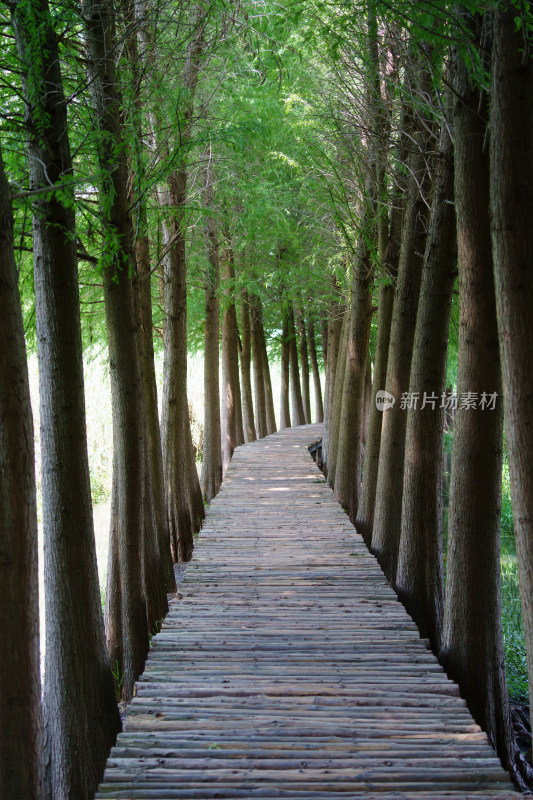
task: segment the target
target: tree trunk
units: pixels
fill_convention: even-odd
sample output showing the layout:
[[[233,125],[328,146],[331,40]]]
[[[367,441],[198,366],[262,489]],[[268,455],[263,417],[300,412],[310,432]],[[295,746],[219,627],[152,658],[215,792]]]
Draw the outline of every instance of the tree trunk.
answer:
[[[222,412],[221,419],[222,441],[222,455],[223,473],[225,473],[236,446],[244,442],[244,435],[242,429],[242,412],[239,373],[238,346],[238,334],[236,310],[234,298],[234,286],[235,274],[229,230],[225,229],[226,253],[223,263],[223,276],[226,286],[225,293],[225,306],[223,314],[222,331]]]
[[[14,254],[13,221],[10,191],[0,153],[0,580],[3,596],[0,606],[0,727],[0,797],[39,800],[43,795],[42,725],[39,644],[38,569],[34,437],[23,324]]]
[[[533,344],[531,313],[533,306],[533,276],[530,241],[533,218],[533,181],[531,156],[532,126],[533,72],[530,56],[531,44],[523,54],[525,27],[517,30],[515,22],[518,12],[514,3],[507,2],[495,10],[493,56],[493,74],[491,116],[492,143],[491,150],[491,199],[496,297],[504,395],[505,419],[511,478],[511,489],[529,680],[530,708],[533,708],[533,433],[531,425],[533,417],[533,376],[530,363]]]
[[[261,320],[261,345],[263,357],[263,373],[265,385],[264,386],[267,424],[267,429],[269,435],[277,431],[277,425],[275,415],[274,405],[269,363],[264,328]]]
[[[247,293],[245,289],[243,292],[241,306],[241,328],[242,338],[241,359],[240,363],[241,369],[242,399],[243,425],[245,442],[255,441],[257,437],[255,426],[251,379],[251,333],[250,310]]]
[[[315,338],[314,321],[312,315],[308,317],[307,335],[309,346],[309,350],[314,386],[315,402],[316,422],[320,423],[324,421],[324,411],[323,406],[322,393],[316,348]]]
[[[45,560],[46,665],[43,698],[45,729],[46,779],[52,798],[92,797],[120,725],[105,642],[95,550],[86,431],[82,352],[71,156],[69,146],[66,107],[55,32],[46,0],[33,0],[29,3],[12,4],[12,17],[20,60],[25,66],[23,80],[31,189],[37,190],[55,184],[67,184],[61,193],[40,194],[34,199],[33,244],[40,401],[44,549]]]
[[[362,435],[361,435],[363,450],[366,446],[368,432],[370,405],[372,390],[372,364],[369,351],[367,359],[367,364],[365,374],[365,380],[362,401]]]
[[[346,372],[346,364],[349,332],[350,326],[350,314],[347,310],[343,317],[335,374],[335,379],[333,389],[331,395],[331,420],[328,431],[328,448],[327,475],[330,486],[334,487],[336,474],[337,455],[339,434],[344,383]]]
[[[261,331],[260,309],[255,299],[253,299],[249,306],[250,310],[251,326],[251,342],[253,358],[254,387],[255,401],[255,417],[257,421],[257,438],[264,438],[268,433],[265,388],[263,346]]]
[[[151,271],[146,200],[142,189],[146,183],[145,167],[139,152],[136,148],[130,160],[128,180],[130,208],[135,209],[134,231],[135,235],[133,247],[136,270],[134,283],[136,308],[140,323],[140,361],[142,380],[143,417],[145,421],[145,433],[143,505],[143,578],[149,631],[155,631],[168,611],[167,592],[176,592],[176,585],[171,556],[169,532],[165,501],[162,454],[159,422],[153,337],[151,282]],[[133,25],[131,34],[127,36],[126,45],[130,70],[128,76],[134,97],[130,122],[136,141],[143,142],[143,99],[141,93],[135,91],[140,82],[141,64],[139,53],[137,32]],[[128,25],[135,21],[135,10],[131,0],[122,0],[124,18]]]
[[[326,369],[324,403],[324,422],[322,446],[323,469],[327,477],[329,472],[329,454],[331,437],[330,436],[333,406],[333,396],[338,356],[342,330],[343,316],[341,304],[336,301],[330,301],[327,338],[328,342],[328,357],[325,365]],[[333,290],[336,286],[336,282],[333,278]]]
[[[294,312],[291,305],[288,312],[289,317],[290,371],[291,398],[293,426],[299,426],[305,424],[305,416],[303,404],[300,380],[298,357],[298,351],[295,327]]]
[[[309,362],[307,339],[303,311],[298,307],[295,314],[298,338],[298,346],[301,369],[301,378],[302,398],[305,422],[307,424],[311,423],[310,395],[310,385]]]
[[[103,279],[110,366],[113,420],[113,466],[116,482],[113,497],[117,507],[112,509],[112,524],[116,523],[116,529],[111,531],[111,537],[116,537],[117,573],[120,577],[120,610],[108,607],[115,595],[106,598],[108,618],[117,619],[111,630],[120,632],[120,640],[112,640],[107,630],[108,646],[112,664],[118,663],[120,671],[120,690],[124,700],[132,697],[135,680],[142,671],[148,648],[148,630],[142,568],[143,538],[143,473],[145,454],[145,422],[143,414],[139,319],[136,311],[132,275],[134,270],[127,186],[127,159],[122,137],[121,104],[115,69],[115,33],[112,12],[105,0],[85,0],[83,10],[86,23],[91,85],[101,138],[98,154],[101,172],[106,178],[100,191],[107,242]]]
[[[432,208],[425,253],[413,351],[409,391],[416,394],[419,403],[408,410],[405,452],[401,533],[396,587],[400,598],[418,626],[422,636],[429,638],[434,651],[438,656],[441,646],[443,603],[442,494],[444,409],[441,398],[446,389],[446,372],[450,309],[457,259],[457,253],[453,183],[454,179],[453,148],[447,125],[443,124],[435,172]]]
[[[380,286],[378,305],[377,334],[369,418],[364,457],[362,487],[355,525],[358,532],[362,535],[367,547],[371,546],[375,499],[381,437],[382,411],[377,402],[377,392],[384,389],[386,379],[387,363],[394,296],[394,287],[389,284]]]
[[[205,162],[202,173],[203,203],[206,214],[205,221],[206,254],[207,258],[204,355],[204,442],[201,483],[204,500],[209,503],[219,491],[222,477],[221,429],[220,414],[219,367],[219,316],[220,312],[218,295],[220,274],[219,249],[216,221],[214,217],[214,188],[211,161],[212,155],[209,148],[205,156]]]
[[[348,327],[345,374],[340,402],[340,415],[334,488],[334,496],[347,512],[352,522],[355,522],[359,498],[361,463],[361,447],[363,398],[368,356],[370,330],[372,315],[372,294],[373,270],[369,245],[372,240],[373,217],[372,212],[372,198],[375,190],[367,183],[367,208],[363,218],[353,275],[351,308],[348,318]]]
[[[459,61],[455,81],[454,137],[455,141],[455,187],[459,267],[459,294],[460,314],[457,395],[458,399],[453,447],[443,646],[443,658],[448,674],[457,682],[476,721],[484,728],[506,767],[513,767],[513,742],[504,667],[499,584],[500,566],[499,536],[500,532],[503,404],[500,397],[501,385],[489,214],[489,154],[484,145],[487,127],[488,98],[471,82],[466,64]],[[482,17],[464,14],[465,24],[475,31],[478,44],[481,39]],[[492,397],[496,408],[483,407],[484,399]],[[476,408],[469,408],[464,401],[474,397]]]
[[[163,456],[167,507],[171,545],[174,560],[188,561],[193,556],[194,534],[200,530],[205,514],[201,489],[196,468],[190,425],[187,392],[187,288],[186,229],[185,208],[187,197],[187,162],[182,156],[179,168],[172,172],[168,180],[168,192],[158,192],[159,202],[173,210],[163,227],[163,238],[168,250],[163,266],[165,325],[164,348],[164,370],[162,428]],[[204,26],[198,11],[198,17],[192,26],[193,35],[187,49],[182,79],[184,102],[183,112],[184,126],[181,132],[181,144],[184,149],[190,140],[194,103],[201,57],[204,49]]]
[[[291,427],[290,406],[289,396],[290,392],[290,363],[289,365],[290,356],[289,323],[288,312],[283,307],[282,312],[281,360],[281,382],[280,405],[280,428],[284,429]]]
[[[141,330],[141,356],[144,385],[147,448],[145,468],[151,483],[151,492],[155,531],[158,543],[159,560],[164,582],[165,591],[172,594],[177,590],[172,563],[168,518],[166,510],[162,450],[159,420],[153,337],[150,262],[147,235],[138,239],[135,249],[138,279],[139,303]]]
[[[425,196],[429,188],[429,178],[426,166],[426,155],[429,145],[431,125],[429,120],[417,119],[413,139],[414,148],[410,160],[410,178],[403,224],[398,276],[393,308],[387,368],[386,391],[393,395],[395,403],[383,411],[372,542],[371,546],[391,584],[395,584],[401,524],[404,450],[407,415],[401,405],[402,394],[408,392],[412,352],[426,232],[426,215]],[[423,66],[419,71],[419,90],[425,98],[430,94],[430,76]]]
[[[328,350],[329,344],[329,318],[327,314],[323,314],[321,318],[321,328],[320,333],[321,337],[322,349],[324,368],[327,369]]]

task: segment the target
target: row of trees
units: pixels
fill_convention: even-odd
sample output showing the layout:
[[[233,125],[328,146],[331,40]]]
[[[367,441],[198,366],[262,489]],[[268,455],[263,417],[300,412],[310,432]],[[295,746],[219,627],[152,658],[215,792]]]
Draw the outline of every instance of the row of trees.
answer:
[[[387,31],[376,17],[377,5],[369,4],[365,68],[366,101],[358,111],[362,134],[359,237],[352,254],[351,300],[331,314],[328,341],[324,457],[329,483],[418,626],[459,686],[472,712],[521,787],[531,780],[531,769],[517,749],[511,726],[503,656],[499,587],[501,490],[504,407],[513,491],[519,571],[531,684],[531,536],[526,469],[530,436],[525,309],[531,297],[531,273],[524,228],[531,206],[528,178],[531,160],[524,117],[532,89],[531,24],[528,4],[500,2],[486,8],[467,3],[427,14],[409,13],[419,37],[415,48],[401,25]],[[445,587],[444,583],[442,518],[443,433],[450,400],[446,377],[450,314],[458,269],[458,364]],[[366,408],[365,379],[372,312],[371,285],[380,270],[392,279],[380,282],[373,382],[362,476],[360,467]],[[353,67],[352,53],[344,52],[339,71]],[[390,81],[403,80],[400,96],[391,97]],[[345,33],[349,21],[335,21]],[[378,390],[387,392],[383,407]]]
[[[116,695],[128,701],[175,582],[172,562],[190,559],[205,505],[216,493],[235,446],[292,424],[311,422],[311,381],[317,420],[325,416],[323,456],[329,482],[417,623],[454,678],[518,782],[529,780],[511,733],[500,633],[498,538],[503,418],[501,368],[529,665],[533,666],[529,467],[528,303],[532,292],[526,230],[531,205],[528,108],[531,101],[530,13],[526,2],[479,3],[374,2],[293,4],[290,14],[269,3],[172,0],[89,0],[57,5],[44,0],[13,0],[2,7],[3,47],[0,298],[0,569],[7,596],[1,611],[0,716],[0,793],[13,797],[92,797],[120,723]],[[95,554],[84,407],[83,349],[98,341],[109,349],[113,418],[113,488],[105,612],[102,619]],[[25,340],[38,352],[45,552],[46,656],[42,700],[39,675],[36,490]],[[456,409],[446,593],[443,580],[442,450],[447,368],[458,356],[457,396],[477,399]],[[187,354],[203,349],[205,408],[202,474],[198,479],[187,402]],[[163,350],[162,416],[159,420],[154,349]],[[270,368],[274,358],[281,363],[281,396],[276,417]],[[382,389],[397,400],[384,414],[376,402]],[[459,312],[459,343],[449,322]],[[320,370],[326,373],[323,411]]]
[[[121,722],[116,699],[131,700],[135,680],[142,671],[152,634],[168,610],[167,595],[176,589],[172,562],[189,560],[204,516],[204,504],[215,495],[235,446],[277,430],[261,297],[262,269],[245,268],[242,246],[235,252],[236,215],[246,218],[229,190],[222,197],[216,188],[212,119],[206,115],[206,103],[215,104],[217,58],[235,59],[235,45],[246,46],[258,35],[233,9],[193,3],[111,2],[100,0],[50,7],[48,0],[18,0],[7,4],[3,33],[6,73],[14,78],[6,94],[5,132],[0,173],[2,251],[0,416],[2,584],[8,594],[2,612],[0,795],[18,799],[92,797]],[[113,422],[113,485],[105,612],[102,618],[95,550],[84,403],[83,348],[87,335],[105,340],[109,351]],[[276,285],[276,313],[288,321],[279,344],[289,350],[293,413],[298,424],[310,421],[309,351],[318,405],[321,400],[313,311],[304,315],[300,294],[282,286]],[[205,411],[202,476],[197,475],[187,403],[187,307],[195,280],[204,299]],[[37,519],[33,432],[24,337],[32,339],[33,315],[39,367],[46,635],[44,684],[40,696]],[[164,374],[161,425],[158,412],[154,341],[159,316],[164,318]],[[186,247],[203,226],[206,253],[192,264]],[[288,263],[287,246],[281,242],[271,268],[280,275]],[[216,146],[242,153],[244,147],[219,134]],[[285,424],[290,424],[287,380],[281,389]],[[218,384],[221,305],[222,309],[222,393]],[[245,244],[251,258],[262,245]]]

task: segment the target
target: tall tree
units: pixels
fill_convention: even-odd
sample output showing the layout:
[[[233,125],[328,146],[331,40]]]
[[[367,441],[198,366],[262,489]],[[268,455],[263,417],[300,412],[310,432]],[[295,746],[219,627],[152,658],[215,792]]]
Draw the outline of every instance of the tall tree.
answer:
[[[171,543],[174,560],[190,561],[194,546],[194,534],[200,530],[205,513],[202,494],[196,468],[190,425],[187,392],[187,263],[186,246],[187,156],[192,134],[195,100],[201,61],[205,45],[205,19],[200,6],[192,6],[183,15],[187,31],[184,37],[187,44],[181,76],[181,88],[179,104],[179,142],[172,147],[167,147],[165,135],[158,127],[153,113],[151,128],[156,150],[164,153],[170,151],[173,168],[168,177],[168,188],[157,192],[159,202],[167,212],[163,227],[163,238],[166,248],[166,256],[163,262],[163,300],[165,316],[164,341],[164,373],[162,407],[162,437],[166,495]],[[137,4],[145,62],[160,76],[157,58],[157,27],[152,22],[160,17],[150,1]]]
[[[387,408],[383,413],[372,539],[371,546],[390,582],[394,584],[396,576],[401,520],[406,415],[401,406],[402,394],[408,392],[412,352],[426,234],[427,202],[426,197],[429,187],[429,175],[427,167],[427,152],[433,141],[432,128],[427,105],[431,96],[431,81],[426,62],[426,54],[420,53],[418,57],[417,84],[416,90],[421,106],[413,122],[413,142],[409,160],[409,184],[403,223],[398,275],[393,308],[387,368],[386,391],[394,396],[395,403]]]
[[[204,498],[208,503],[218,493],[222,479],[221,427],[220,410],[219,367],[219,322],[220,306],[219,302],[220,264],[218,236],[214,205],[214,188],[212,168],[212,155],[210,146],[205,153],[202,174],[202,188],[205,219],[206,258],[207,262],[206,273],[205,324],[204,349],[204,443],[201,482]]]
[[[372,292],[375,258],[374,253],[377,236],[375,217],[377,190],[377,177],[376,166],[380,120],[380,85],[377,20],[375,3],[369,2],[367,15],[368,57],[367,100],[370,135],[365,159],[363,196],[360,217],[357,248],[353,266],[345,374],[342,396],[334,491],[337,499],[355,523],[359,497],[363,419],[363,403],[372,313]]]
[[[108,576],[108,590],[106,594],[106,634],[112,663],[120,677],[120,690],[125,700],[132,697],[135,680],[142,671],[149,644],[149,634],[142,559],[144,530],[143,515],[145,448],[145,427],[140,358],[140,327],[133,282],[134,262],[131,219],[129,213],[127,156],[121,118],[122,100],[116,70],[116,38],[114,12],[107,0],[85,0],[83,6],[90,67],[90,79],[98,131],[98,156],[102,177],[100,196],[106,243],[103,280],[110,365],[113,420],[113,486]]]
[[[301,379],[302,397],[304,412],[304,416],[306,424],[311,423],[310,388],[309,359],[306,329],[304,314],[301,308],[297,307],[295,313],[298,341],[299,358],[301,367]]]
[[[242,390],[243,425],[244,431],[245,441],[250,442],[255,440],[257,435],[255,425],[251,378],[252,330],[250,316],[250,309],[247,290],[243,290],[240,308],[241,308],[241,326],[242,344],[240,354],[241,382]]]
[[[309,353],[312,371],[315,397],[316,422],[323,422],[324,418],[324,414],[322,392],[316,347],[314,321],[312,314],[310,313],[307,324],[307,337],[309,345]]]
[[[40,400],[43,519],[45,550],[46,665],[43,695],[46,757],[46,778],[53,800],[76,796],[87,799],[93,794],[120,725],[108,656],[106,651],[96,562],[87,445],[72,169],[65,102],[56,36],[46,0],[13,3],[11,10],[20,61],[22,65],[30,182],[35,194],[33,206],[33,245]],[[56,191],[43,193],[52,184]]]
[[[284,306],[282,312],[281,354],[281,380],[280,403],[280,429],[291,427],[290,406],[290,352],[289,329],[289,320],[287,310]]]
[[[305,415],[301,388],[298,355],[298,349],[295,326],[295,319],[294,310],[291,304],[288,311],[289,321],[289,326],[288,330],[289,340],[291,400],[292,412],[292,421],[294,426],[299,426],[305,424]]]
[[[453,282],[456,272],[457,252],[453,185],[454,179],[453,146],[446,120],[442,128],[434,174],[432,207],[425,252],[414,341],[409,389],[413,401],[407,413],[407,421],[400,545],[396,585],[400,598],[417,624],[423,636],[428,637],[436,654],[440,653],[443,609],[442,500],[443,438],[445,411],[442,396],[446,389],[446,361]]]
[[[530,366],[530,354],[533,349],[533,338],[530,319],[533,302],[533,274],[529,241],[533,215],[533,162],[531,155],[533,116],[533,66],[531,60],[532,38],[527,4],[507,1],[496,7],[494,20],[493,63],[491,117],[491,200],[496,298],[503,383],[505,414],[513,509],[529,680],[530,705],[533,709],[533,488],[531,483],[533,472],[533,432],[531,425],[533,410],[533,378]]]
[[[225,247],[224,257],[222,261],[224,284],[224,305],[222,327],[222,408],[221,423],[223,472],[226,470],[234,450],[237,445],[244,443],[244,439],[239,370],[238,341],[238,326],[234,293],[235,275],[234,258],[230,232],[226,221],[224,231]]]
[[[0,579],[4,595],[0,610],[0,686],[0,796],[20,800],[39,800],[43,794],[42,724],[39,649],[39,635],[37,527],[34,440],[24,333],[14,252],[13,221],[11,194],[0,152]]]
[[[489,211],[489,151],[484,145],[488,118],[488,97],[475,80],[464,60],[459,57],[454,82],[455,197],[457,220],[460,313],[457,394],[458,398],[452,455],[443,656],[448,675],[457,681],[475,719],[484,728],[506,767],[514,769],[514,748],[504,667],[500,599],[500,532],[503,406],[502,399]],[[488,18],[463,12],[462,20],[478,48],[487,29]]]

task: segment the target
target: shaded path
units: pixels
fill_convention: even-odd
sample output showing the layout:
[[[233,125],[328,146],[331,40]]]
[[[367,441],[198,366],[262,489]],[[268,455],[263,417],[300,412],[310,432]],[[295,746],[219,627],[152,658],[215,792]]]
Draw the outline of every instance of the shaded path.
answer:
[[[321,437],[321,426],[307,426],[282,432],[237,449],[219,495],[212,503],[192,561],[160,634],[155,637],[145,670],[127,714],[125,726],[110,757],[99,797],[140,798],[339,798],[517,798],[508,777],[460,697],[419,634],[309,456],[307,446]]]

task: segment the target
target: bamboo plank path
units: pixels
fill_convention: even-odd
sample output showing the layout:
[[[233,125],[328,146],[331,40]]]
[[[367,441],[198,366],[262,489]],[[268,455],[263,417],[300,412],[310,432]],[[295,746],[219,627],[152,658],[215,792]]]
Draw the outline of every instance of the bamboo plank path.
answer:
[[[321,436],[321,425],[290,429],[237,449],[220,492],[211,505],[190,566],[160,633],[154,638],[147,664],[107,767],[97,798],[166,799],[258,798],[295,800],[437,798],[492,798],[502,800],[518,797],[483,733],[473,721],[454,683],[449,681],[339,505],[306,449]]]

